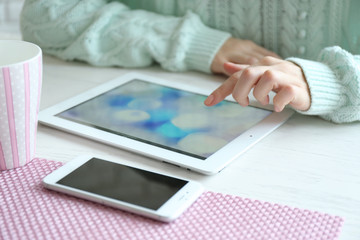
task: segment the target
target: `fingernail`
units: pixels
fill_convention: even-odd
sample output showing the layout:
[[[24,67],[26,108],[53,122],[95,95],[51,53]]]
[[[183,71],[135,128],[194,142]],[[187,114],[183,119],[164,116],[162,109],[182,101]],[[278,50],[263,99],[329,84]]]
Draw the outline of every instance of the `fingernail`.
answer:
[[[274,106],[275,113],[276,112],[281,112],[282,110],[282,108],[278,106]]]
[[[203,102],[207,105],[211,105],[212,104],[214,100],[214,96],[213,95],[209,95],[205,101]]]

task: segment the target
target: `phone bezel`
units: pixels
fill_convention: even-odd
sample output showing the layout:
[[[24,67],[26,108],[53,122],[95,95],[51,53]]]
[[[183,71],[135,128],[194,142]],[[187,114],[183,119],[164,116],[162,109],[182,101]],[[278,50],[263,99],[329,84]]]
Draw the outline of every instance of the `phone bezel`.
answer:
[[[200,183],[172,176],[166,174],[132,166],[128,164],[119,163],[118,161],[104,158],[100,156],[81,156],[70,161],[47,176],[43,179],[42,183],[46,188],[57,191],[80,198],[92,201],[137,214],[164,222],[171,222],[177,218],[200,196],[203,191],[203,188]],[[59,184],[57,182],[64,177],[84,164],[93,158],[97,158],[103,161],[113,162],[113,163],[155,173],[166,176],[183,180],[188,182],[183,187],[164,203],[159,209],[155,210],[111,198],[70,187]]]

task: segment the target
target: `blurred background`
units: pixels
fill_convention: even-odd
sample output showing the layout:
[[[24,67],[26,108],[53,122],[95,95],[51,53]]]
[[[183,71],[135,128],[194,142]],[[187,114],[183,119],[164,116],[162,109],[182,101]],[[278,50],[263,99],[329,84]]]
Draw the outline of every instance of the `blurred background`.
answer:
[[[21,37],[20,32],[19,22],[20,14],[23,4],[25,0],[0,0],[0,39],[17,39]]]

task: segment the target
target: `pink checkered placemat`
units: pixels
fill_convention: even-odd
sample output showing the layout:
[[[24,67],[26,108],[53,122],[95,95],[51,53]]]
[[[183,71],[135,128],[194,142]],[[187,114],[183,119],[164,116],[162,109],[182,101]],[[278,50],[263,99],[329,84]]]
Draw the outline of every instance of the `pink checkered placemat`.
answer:
[[[294,239],[337,239],[343,222],[342,218],[308,210],[302,210],[281,205],[211,192],[206,192],[178,219],[171,223],[164,223],[149,219],[95,203],[45,189],[41,185],[42,179],[51,172],[61,166],[62,163],[40,159],[35,159],[24,167],[6,171],[0,172],[0,239],[140,239]]]

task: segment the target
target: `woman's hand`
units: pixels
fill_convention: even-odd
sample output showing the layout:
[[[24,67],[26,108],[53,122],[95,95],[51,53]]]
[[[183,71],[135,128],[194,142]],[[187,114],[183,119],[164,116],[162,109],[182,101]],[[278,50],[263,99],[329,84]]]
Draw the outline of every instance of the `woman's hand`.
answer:
[[[236,101],[242,106],[247,106],[249,103],[248,95],[253,88],[253,95],[261,104],[265,105],[269,103],[269,95],[270,91],[277,93],[273,99],[274,109],[277,112],[281,112],[288,103],[295,109],[304,111],[309,109],[311,101],[310,94],[306,80],[301,68],[297,65],[291,62],[272,57],[264,57],[258,62],[252,65],[241,65],[230,63],[223,64],[225,71],[232,75],[204,101],[205,105],[212,106],[220,102],[226,97],[231,94]]]
[[[249,40],[244,40],[233,38],[229,38],[223,45],[220,49],[215,56],[213,61],[211,65],[211,70],[213,73],[224,74],[229,76],[230,75],[224,68],[224,63],[229,62],[240,64],[246,64],[251,65],[256,63],[264,57],[269,56],[280,58],[278,55],[264,48],[259,46],[253,42]]]

